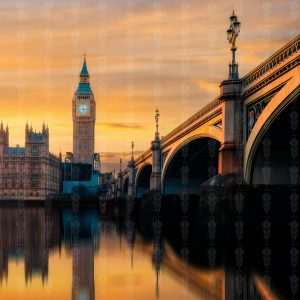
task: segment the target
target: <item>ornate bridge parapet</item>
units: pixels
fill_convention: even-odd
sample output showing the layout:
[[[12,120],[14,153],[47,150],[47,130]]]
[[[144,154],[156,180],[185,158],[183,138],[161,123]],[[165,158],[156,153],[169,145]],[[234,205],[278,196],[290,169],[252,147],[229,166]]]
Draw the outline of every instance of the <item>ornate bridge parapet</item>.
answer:
[[[275,78],[281,75],[299,63],[299,56],[294,57],[300,49],[300,34],[292,40],[283,47],[276,52],[266,60],[257,67],[242,78],[244,92],[243,93],[246,97],[262,86],[267,84]],[[256,85],[259,80],[259,86]],[[271,72],[273,76],[269,76]],[[290,63],[286,64],[287,60]],[[264,77],[263,81],[260,80]]]
[[[217,98],[213,100],[193,115],[188,119],[173,130],[168,134],[162,138],[162,142],[163,146],[169,143],[180,135],[185,134],[192,128],[192,125],[197,126],[201,125],[199,123],[203,124],[209,120],[222,113],[221,105],[222,101],[221,97],[217,97]],[[214,125],[221,129],[222,124],[221,122]]]
[[[243,89],[242,94],[245,103],[247,120],[246,125],[246,138],[247,140],[254,126],[260,115],[270,101],[292,77],[291,71],[300,64],[300,58],[299,54],[300,50],[300,34],[284,46],[253,70],[242,78],[242,85]]]
[[[261,64],[242,79],[243,83],[242,98],[243,96],[245,117],[244,122],[244,177],[248,182],[250,181],[252,160],[257,146],[263,134],[281,112],[287,107],[290,102],[294,100],[297,95],[300,84],[300,35],[298,35]]]

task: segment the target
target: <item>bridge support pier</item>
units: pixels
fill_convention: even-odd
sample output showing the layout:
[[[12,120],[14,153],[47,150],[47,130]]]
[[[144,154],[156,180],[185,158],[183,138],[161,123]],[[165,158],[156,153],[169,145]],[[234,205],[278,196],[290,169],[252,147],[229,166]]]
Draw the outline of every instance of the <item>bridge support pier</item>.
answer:
[[[118,172],[118,176],[117,189],[117,198],[122,198],[122,191],[123,179],[121,170],[119,174]]]
[[[222,175],[230,174],[234,174],[237,170],[236,171],[235,160],[235,145],[232,143],[223,143],[220,148],[219,150],[218,169],[218,173]]]
[[[227,80],[222,82],[220,86],[221,92],[221,98],[223,101],[222,106],[222,110],[223,114],[222,118],[223,138],[222,137],[223,142],[219,150],[219,159],[218,172],[220,175],[237,174],[241,173],[242,159],[240,154],[241,148],[240,146],[242,142],[243,110],[242,102],[241,97],[241,80]]]
[[[134,186],[135,182],[135,165],[134,160],[130,160],[132,161],[129,161],[128,166],[129,175],[128,182],[128,198],[134,198],[135,194],[135,190]]]
[[[150,181],[150,190],[158,192],[162,191],[161,190],[161,142],[159,138],[158,138],[153,141],[152,142],[151,148],[152,152],[152,171]]]

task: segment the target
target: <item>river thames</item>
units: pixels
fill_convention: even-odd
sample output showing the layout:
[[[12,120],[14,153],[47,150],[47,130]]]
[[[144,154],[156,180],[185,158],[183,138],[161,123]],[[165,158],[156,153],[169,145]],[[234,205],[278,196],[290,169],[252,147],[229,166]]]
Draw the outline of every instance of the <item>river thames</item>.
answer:
[[[289,222],[283,221],[278,217],[289,213],[291,203],[279,206],[280,201],[286,194],[286,189],[275,187],[271,193],[272,214],[265,219],[266,201],[258,205],[255,199],[265,196],[260,189],[243,192],[243,202],[236,197],[230,201],[217,200],[213,203],[192,195],[185,210],[183,201],[175,197],[162,197],[160,204],[160,214],[155,213],[156,202],[146,198],[135,201],[129,214],[130,204],[105,201],[73,201],[66,203],[49,200],[43,203],[18,200],[2,203],[0,209],[0,256],[1,299],[195,299],[229,299],[228,294],[233,293],[235,299],[284,299],[289,297],[289,256],[290,243]],[[273,235],[267,225],[266,220],[271,220]],[[235,213],[236,209],[240,209],[241,217]],[[268,247],[273,252],[267,253]],[[269,239],[266,245],[265,238]]]

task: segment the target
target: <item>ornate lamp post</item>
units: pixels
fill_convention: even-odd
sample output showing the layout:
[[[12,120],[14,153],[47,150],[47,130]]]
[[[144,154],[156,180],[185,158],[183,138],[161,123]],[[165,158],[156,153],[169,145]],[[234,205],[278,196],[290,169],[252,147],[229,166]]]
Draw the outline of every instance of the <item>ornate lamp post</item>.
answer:
[[[229,66],[229,78],[230,80],[234,80],[239,78],[238,69],[238,65],[235,60],[235,52],[237,49],[236,44],[236,40],[240,31],[240,27],[241,23],[239,22],[237,17],[234,13],[234,10],[233,13],[230,17],[230,26],[228,30],[227,31],[227,38],[230,44],[231,44],[232,58],[232,62]]]
[[[132,140],[131,147],[131,151],[132,149],[131,154],[131,159],[133,162],[134,158],[133,156],[134,148],[134,143]]]
[[[152,140],[151,146],[152,154],[152,172],[150,182],[150,189],[154,191],[160,192],[161,188],[161,140],[160,140],[158,128],[159,128],[159,124],[158,124],[160,116],[158,108],[157,108],[155,112],[156,112],[155,116],[156,126],[155,138],[153,142]]]
[[[159,134],[158,130],[159,124],[158,124],[160,116],[159,110],[157,107],[156,112],[155,118],[156,124],[156,128],[155,139],[158,140],[159,138]]]

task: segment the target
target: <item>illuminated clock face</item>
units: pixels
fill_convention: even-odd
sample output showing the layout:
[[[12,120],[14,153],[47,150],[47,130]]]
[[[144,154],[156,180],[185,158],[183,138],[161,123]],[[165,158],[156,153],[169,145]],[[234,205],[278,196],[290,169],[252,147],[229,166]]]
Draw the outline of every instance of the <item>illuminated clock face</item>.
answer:
[[[88,105],[86,104],[80,104],[78,107],[78,113],[82,115],[84,115],[88,113]]]

